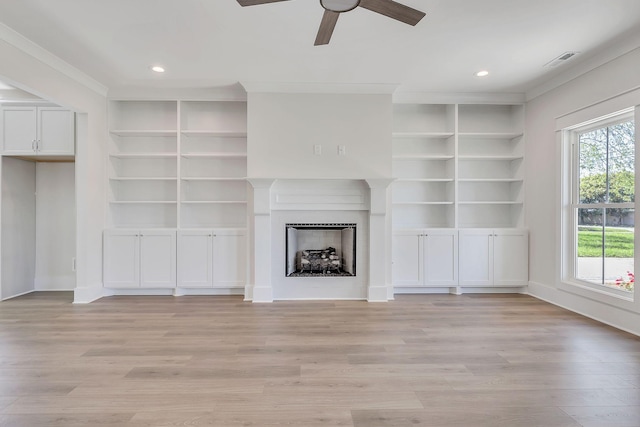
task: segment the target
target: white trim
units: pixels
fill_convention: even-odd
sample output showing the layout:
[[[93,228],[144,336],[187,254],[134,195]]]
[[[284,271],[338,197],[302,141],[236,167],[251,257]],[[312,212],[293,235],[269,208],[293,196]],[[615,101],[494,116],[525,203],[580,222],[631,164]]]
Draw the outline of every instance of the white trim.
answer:
[[[367,84],[345,83],[291,83],[269,82],[246,82],[240,82],[248,93],[294,93],[317,94],[393,94],[399,85],[393,84]]]
[[[101,283],[95,286],[89,287],[76,287],[74,290],[74,304],[85,304],[90,303],[103,297],[107,295],[106,290],[103,288]]]
[[[621,115],[627,114],[635,106],[640,104],[640,87],[638,87],[605,99],[580,109],[556,117],[556,131],[565,130],[571,130],[580,127],[589,125],[591,123]]]
[[[575,306],[558,302],[558,298],[553,295],[548,295],[548,293],[558,293],[562,291],[551,285],[530,281],[528,288],[528,295],[537,299],[541,300],[599,322],[629,333],[635,335],[640,336],[640,326],[637,330],[623,325],[617,321],[590,314],[592,311],[587,308],[578,308],[578,306],[586,302],[588,303],[606,306],[602,301],[586,298],[583,300],[575,300]],[[637,312],[624,309],[625,313],[632,316],[638,316]],[[618,313],[609,311],[613,314],[613,318],[619,319]],[[637,325],[640,324],[636,321],[630,323]]]
[[[35,58],[79,83],[99,94],[106,97],[109,88],[78,69],[20,34],[3,23],[0,23],[0,38],[18,49]]]
[[[393,93],[393,103],[404,104],[402,103],[419,104],[523,104],[527,101],[524,93],[450,93],[424,92],[401,88]]]
[[[595,124],[601,127],[611,126],[623,120],[633,120],[629,113],[635,109],[633,107],[619,108],[622,102],[628,102],[628,99],[609,99],[608,102],[597,104],[597,108],[587,107],[561,117],[556,120],[556,133],[559,152],[558,206],[557,211],[560,216],[557,227],[557,257],[558,261],[556,276],[558,290],[632,312],[636,311],[636,302],[635,293],[628,294],[623,291],[584,281],[576,277],[576,242],[577,238],[576,209],[583,207],[606,209],[621,207],[635,209],[635,203],[609,203],[587,204],[577,203],[579,182],[578,153],[575,149],[579,134],[594,129]],[[618,111],[614,113],[607,112],[602,108],[610,108]],[[638,242],[637,235],[633,238]],[[640,179],[636,175],[636,182]]]
[[[32,293],[37,292],[35,289],[33,290],[31,290],[14,295],[10,296],[0,299],[0,301],[4,301],[22,296]]]

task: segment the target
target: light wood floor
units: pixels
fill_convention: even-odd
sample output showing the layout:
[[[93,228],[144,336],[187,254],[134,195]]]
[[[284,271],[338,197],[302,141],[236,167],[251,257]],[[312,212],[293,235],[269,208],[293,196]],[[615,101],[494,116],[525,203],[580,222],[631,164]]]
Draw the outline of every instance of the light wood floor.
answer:
[[[240,297],[110,297],[88,305],[71,305],[71,293],[38,293],[0,303],[0,426],[222,426],[354,426],[358,427],[451,426],[640,426],[640,339],[524,295],[402,296],[388,303],[345,302],[279,302],[261,305],[244,303]]]

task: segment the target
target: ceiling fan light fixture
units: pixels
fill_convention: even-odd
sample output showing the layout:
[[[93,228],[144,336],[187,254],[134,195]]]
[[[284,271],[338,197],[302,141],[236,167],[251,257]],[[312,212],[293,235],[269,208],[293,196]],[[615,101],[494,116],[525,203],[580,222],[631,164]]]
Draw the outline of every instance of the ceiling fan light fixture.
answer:
[[[340,13],[350,11],[356,8],[360,4],[360,0],[320,0],[321,6],[326,10]]]

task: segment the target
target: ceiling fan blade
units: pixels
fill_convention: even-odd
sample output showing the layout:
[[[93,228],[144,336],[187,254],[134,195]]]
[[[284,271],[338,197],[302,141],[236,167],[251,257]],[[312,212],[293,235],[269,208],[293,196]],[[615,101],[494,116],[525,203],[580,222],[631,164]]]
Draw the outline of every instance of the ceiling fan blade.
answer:
[[[251,6],[265,4],[284,1],[289,1],[287,0],[237,0],[240,5],[244,7],[245,6]]]
[[[396,2],[392,0],[360,0],[359,6],[380,14],[387,16],[405,23],[414,26],[426,15],[425,13],[402,4]]]
[[[317,35],[314,46],[325,45],[329,43],[340,13],[327,10],[325,10],[319,29]]]

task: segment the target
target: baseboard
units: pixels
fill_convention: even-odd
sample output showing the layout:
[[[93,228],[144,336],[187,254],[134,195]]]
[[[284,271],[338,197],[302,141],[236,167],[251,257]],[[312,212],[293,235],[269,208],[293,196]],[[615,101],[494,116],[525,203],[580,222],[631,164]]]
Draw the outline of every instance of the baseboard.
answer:
[[[506,294],[510,293],[525,294],[527,293],[527,286],[519,286],[517,287],[398,287],[394,288],[395,294],[452,294],[456,295],[469,294]]]
[[[104,289],[100,283],[96,286],[90,287],[77,287],[73,289],[74,293],[74,304],[85,304],[90,303],[97,300],[101,298],[105,295]]]
[[[551,285],[530,281],[528,288],[528,295],[551,304],[615,328],[640,337],[640,313],[634,312],[611,306],[611,305],[570,293],[564,292]],[[599,311],[601,314],[595,313]]]
[[[24,292],[14,295],[6,297],[3,297],[0,301],[4,301],[8,300],[22,296],[35,292],[37,291],[35,290],[31,290]]]
[[[367,302],[388,302],[388,286],[369,286],[367,290]]]
[[[234,287],[230,288],[176,288],[172,294],[177,297],[182,296],[206,296],[210,295],[214,296],[237,295],[243,296],[245,291],[243,286],[240,288]]]

